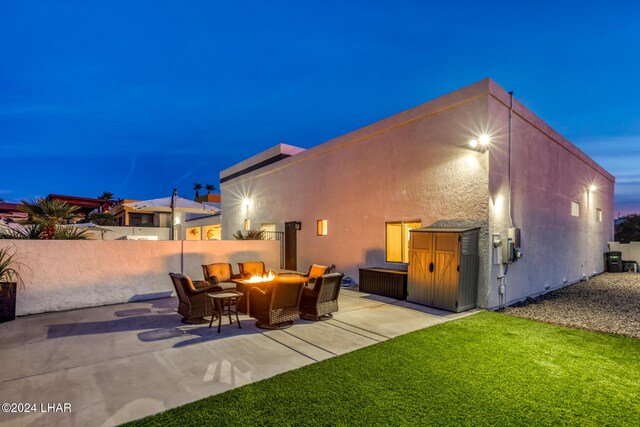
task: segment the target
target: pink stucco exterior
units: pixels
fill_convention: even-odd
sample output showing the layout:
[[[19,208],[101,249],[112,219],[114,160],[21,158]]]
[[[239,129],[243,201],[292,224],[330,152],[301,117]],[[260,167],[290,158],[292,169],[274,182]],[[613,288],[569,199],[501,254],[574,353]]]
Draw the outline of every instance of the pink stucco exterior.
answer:
[[[517,300],[565,285],[603,271],[603,254],[607,249],[607,242],[613,240],[614,203],[614,178],[591,159],[514,99],[512,122],[511,200],[514,224],[521,229],[523,258],[510,266],[507,276],[507,300]],[[489,222],[491,231],[505,236],[508,225],[508,128],[501,127],[509,121],[509,95],[494,82],[490,81],[490,92],[488,99],[490,120],[500,129],[490,151],[489,184],[491,198]],[[580,217],[571,216],[571,201],[580,202]],[[497,295],[490,293],[487,306],[497,306]],[[496,198],[502,195],[505,202],[500,210],[495,207]],[[499,268],[493,265],[491,277],[499,276]],[[596,209],[602,210],[602,222],[597,221]],[[589,192],[587,188],[593,183],[597,191]]]
[[[488,78],[477,83],[254,171],[228,180],[221,174],[223,238],[230,239],[235,231],[243,228],[244,218],[250,218],[252,228],[259,228],[261,223],[275,222],[277,230],[283,230],[286,221],[301,221],[302,229],[297,233],[298,269],[303,270],[311,263],[336,264],[338,269],[357,279],[359,267],[372,266],[403,268],[407,265],[385,263],[385,223],[393,221],[420,221],[424,227],[436,223],[450,225],[476,225],[482,227],[478,304],[484,307],[497,306],[497,271],[492,262],[491,233],[505,234],[508,227],[508,182],[506,178],[508,134],[508,94]],[[601,255],[607,240],[612,239],[613,199],[613,178],[577,149],[560,137],[521,105],[517,104],[512,151],[512,179],[514,222],[522,229],[524,258],[510,269],[507,282],[509,301],[544,291],[545,284],[554,287],[561,286],[564,278],[571,282],[602,269]],[[580,198],[585,182],[599,182],[598,191],[592,195],[593,222],[570,216],[570,199]],[[468,149],[468,141],[484,132],[492,133],[491,147],[484,153]],[[329,234],[325,236],[316,236],[317,219],[328,219]],[[595,224],[595,203],[603,210],[604,222]],[[556,251],[566,253],[552,259],[553,266],[546,265],[546,255]],[[502,194],[501,213],[496,210],[496,197]],[[243,198],[251,200],[248,212],[242,202]]]

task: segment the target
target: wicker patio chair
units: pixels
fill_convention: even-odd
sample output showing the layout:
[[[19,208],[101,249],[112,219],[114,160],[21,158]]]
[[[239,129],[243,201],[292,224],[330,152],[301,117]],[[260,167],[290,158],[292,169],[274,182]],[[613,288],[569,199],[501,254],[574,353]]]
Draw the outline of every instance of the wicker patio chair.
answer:
[[[282,276],[298,276],[306,278],[306,282],[312,286],[316,279],[319,276],[333,272],[335,268],[335,265],[326,266],[317,264],[312,264],[309,268],[309,270],[306,275],[297,272],[283,273],[279,274]]]
[[[292,321],[300,318],[300,313],[299,306],[304,283],[279,282],[276,280],[274,284],[265,290],[256,287],[251,289],[249,301],[251,316],[257,319],[256,326],[265,329],[283,329],[291,326]]]
[[[338,297],[341,287],[341,281],[345,274],[339,273],[331,273],[317,277],[313,288],[305,287],[301,298],[300,309],[302,318],[308,320],[327,320],[333,317],[331,313],[338,311]]]
[[[214,264],[202,265],[204,278],[208,282],[213,285],[218,285],[224,290],[236,290],[236,284],[233,280],[242,278],[242,276],[238,274],[234,274],[230,263],[212,263]]]
[[[186,275],[178,273],[169,273],[173,283],[179,300],[178,313],[183,316],[182,322],[191,324],[194,323],[206,323],[210,321],[203,318],[206,316],[214,316],[214,311],[213,305],[207,295],[210,292],[217,292],[222,290],[221,286],[211,284],[205,281],[198,281],[194,282]]]
[[[248,278],[254,275],[263,275],[267,273],[264,262],[258,261],[254,262],[246,262],[238,263],[240,275],[243,278]]]

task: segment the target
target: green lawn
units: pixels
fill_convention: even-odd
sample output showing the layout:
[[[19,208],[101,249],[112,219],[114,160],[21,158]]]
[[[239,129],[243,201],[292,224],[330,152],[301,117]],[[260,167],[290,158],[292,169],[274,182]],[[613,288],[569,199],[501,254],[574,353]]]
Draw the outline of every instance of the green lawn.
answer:
[[[214,396],[132,423],[136,425],[178,426],[191,425],[520,425],[621,425],[640,426],[640,340],[559,327],[497,313],[485,312],[407,335]]]

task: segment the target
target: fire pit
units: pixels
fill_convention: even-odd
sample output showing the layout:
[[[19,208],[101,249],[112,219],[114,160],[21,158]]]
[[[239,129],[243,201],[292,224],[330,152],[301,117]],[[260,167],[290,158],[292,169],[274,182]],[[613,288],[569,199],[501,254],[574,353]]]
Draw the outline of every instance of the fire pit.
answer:
[[[272,271],[270,270],[267,274],[261,275],[254,275],[249,278],[249,279],[240,280],[246,283],[252,283],[250,284],[271,282],[277,278],[276,274]]]
[[[267,274],[261,275],[254,275],[249,278],[243,279],[237,279],[233,281],[236,283],[236,289],[244,295],[238,299],[236,306],[238,311],[249,315],[249,306],[248,301],[250,288],[258,287],[264,289],[266,289],[274,283],[278,276],[273,271],[269,271]]]

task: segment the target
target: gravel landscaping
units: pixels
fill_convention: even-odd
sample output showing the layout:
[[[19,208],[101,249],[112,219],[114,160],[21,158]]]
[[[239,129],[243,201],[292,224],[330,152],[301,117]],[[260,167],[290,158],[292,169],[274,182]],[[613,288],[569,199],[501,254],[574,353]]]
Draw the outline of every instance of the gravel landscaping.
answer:
[[[524,304],[508,307],[505,312],[511,315],[576,328],[640,338],[640,274],[634,273],[605,273],[584,281],[549,293],[535,299],[529,299]]]

